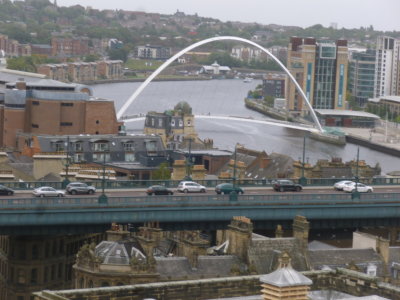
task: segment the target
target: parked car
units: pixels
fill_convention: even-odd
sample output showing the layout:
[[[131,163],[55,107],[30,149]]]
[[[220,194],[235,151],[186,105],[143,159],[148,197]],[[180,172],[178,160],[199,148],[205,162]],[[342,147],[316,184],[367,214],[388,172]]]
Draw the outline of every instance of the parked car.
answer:
[[[224,183],[217,185],[215,188],[215,192],[218,194],[229,194],[234,191],[239,194],[244,194],[244,190],[240,187],[235,185],[234,187],[232,183]]]
[[[196,192],[205,193],[206,191],[206,187],[195,182],[191,181],[183,181],[181,182],[180,182],[177,188],[177,191],[180,192],[187,193],[192,192]]]
[[[373,192],[373,188],[371,186],[367,186],[367,185],[361,183],[357,183],[353,182],[352,184],[347,185],[343,187],[343,191],[352,193],[356,191],[356,183],[357,185],[357,191],[361,193],[365,193],[364,192],[368,193]]]
[[[87,185],[86,183],[78,182],[71,182],[73,183],[69,183],[66,188],[67,193],[75,195],[76,194],[92,194],[96,192],[96,188],[93,186]]]
[[[170,189],[164,186],[158,185],[154,185],[149,187],[148,187],[146,191],[147,195],[173,195],[173,191]]]
[[[12,195],[14,194],[14,190],[3,185],[0,185],[0,195]]]
[[[284,192],[285,191],[298,191],[296,192],[302,191],[303,187],[299,184],[297,184],[290,180],[275,180],[273,184],[273,189],[276,191]]]
[[[65,195],[65,191],[61,190],[57,190],[52,187],[44,186],[45,187],[41,187],[34,189],[33,194],[34,196],[39,197],[64,197]]]
[[[343,181],[336,182],[333,187],[335,190],[342,191],[345,186],[351,184],[355,182],[347,180],[341,180]]]

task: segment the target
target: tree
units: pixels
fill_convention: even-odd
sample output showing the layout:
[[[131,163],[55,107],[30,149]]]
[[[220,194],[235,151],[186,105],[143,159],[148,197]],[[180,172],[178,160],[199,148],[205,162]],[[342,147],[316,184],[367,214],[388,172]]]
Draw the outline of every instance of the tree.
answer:
[[[108,52],[109,58],[112,60],[121,60],[125,63],[127,60],[128,56],[128,52],[126,48],[124,47],[125,48],[117,49],[110,49]]]
[[[152,175],[152,179],[157,180],[167,180],[171,179],[171,172],[168,166],[168,162],[164,162],[160,164],[157,170],[153,171]]]

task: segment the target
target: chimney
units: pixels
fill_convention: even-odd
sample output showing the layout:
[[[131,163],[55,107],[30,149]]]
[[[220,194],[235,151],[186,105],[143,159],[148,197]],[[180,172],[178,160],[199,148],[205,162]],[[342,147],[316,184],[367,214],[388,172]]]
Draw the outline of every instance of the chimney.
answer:
[[[307,249],[308,245],[308,239],[310,226],[308,221],[307,220],[304,216],[296,216],[293,223],[293,237],[299,240],[301,245],[303,249]]]
[[[24,78],[19,78],[17,82],[16,83],[16,88],[19,90],[26,90],[26,81],[25,83]]]

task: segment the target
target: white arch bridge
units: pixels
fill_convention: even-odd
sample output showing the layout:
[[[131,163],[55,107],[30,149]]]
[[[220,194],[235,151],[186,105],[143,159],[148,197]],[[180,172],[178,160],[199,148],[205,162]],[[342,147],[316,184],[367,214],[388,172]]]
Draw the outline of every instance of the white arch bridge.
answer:
[[[244,122],[251,123],[268,125],[277,126],[295,129],[311,132],[319,133],[320,131],[319,129],[313,126],[304,124],[300,125],[296,125],[295,123],[285,121],[277,120],[266,120],[256,119],[252,117],[229,116],[215,115],[195,115],[195,119],[216,120],[227,120]],[[121,119],[127,123],[138,121],[144,121],[146,117],[135,115],[130,116],[126,116]]]
[[[317,131],[322,132],[324,131],[307,97],[293,76],[285,66],[271,53],[267,49],[252,41],[243,38],[230,36],[221,36],[219,37],[215,37],[203,40],[195,43],[182,50],[167,60],[147,78],[121,107],[117,114],[117,118],[122,120],[123,119],[128,120],[128,118],[123,118],[123,116],[128,107],[135,101],[137,97],[147,86],[153,79],[178,58],[187,52],[195,48],[208,43],[216,41],[229,40],[237,41],[246,43],[260,49],[274,60],[288,76],[295,86],[299,94],[301,95],[309,109],[316,128],[297,125],[290,123],[275,121],[266,121],[242,118],[238,117],[210,116],[195,116],[198,118],[203,118],[218,119],[229,118],[234,120],[238,120],[252,122],[257,122],[272,125],[305,130],[310,131]]]

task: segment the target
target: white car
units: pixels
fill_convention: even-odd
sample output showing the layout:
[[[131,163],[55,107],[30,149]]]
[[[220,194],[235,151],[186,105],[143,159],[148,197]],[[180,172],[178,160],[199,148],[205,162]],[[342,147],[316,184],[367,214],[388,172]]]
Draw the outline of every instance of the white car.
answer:
[[[33,194],[34,196],[39,197],[64,197],[65,195],[65,191],[61,190],[57,190],[52,187],[44,186],[45,187],[41,187],[34,189]]]
[[[373,188],[370,186],[365,185],[361,183],[357,183],[357,191],[361,193],[368,193],[373,192]],[[343,187],[343,191],[348,192],[355,192],[356,190],[356,184],[355,182],[352,184],[350,184]]]
[[[354,183],[353,181],[345,180],[337,182],[336,182],[333,187],[334,187],[335,191],[336,190],[342,191],[345,186],[350,185]]]
[[[206,187],[195,182],[191,181],[183,181],[181,182],[180,182],[177,188],[177,191],[180,192],[187,193],[192,192],[196,192],[205,193],[206,191]]]

